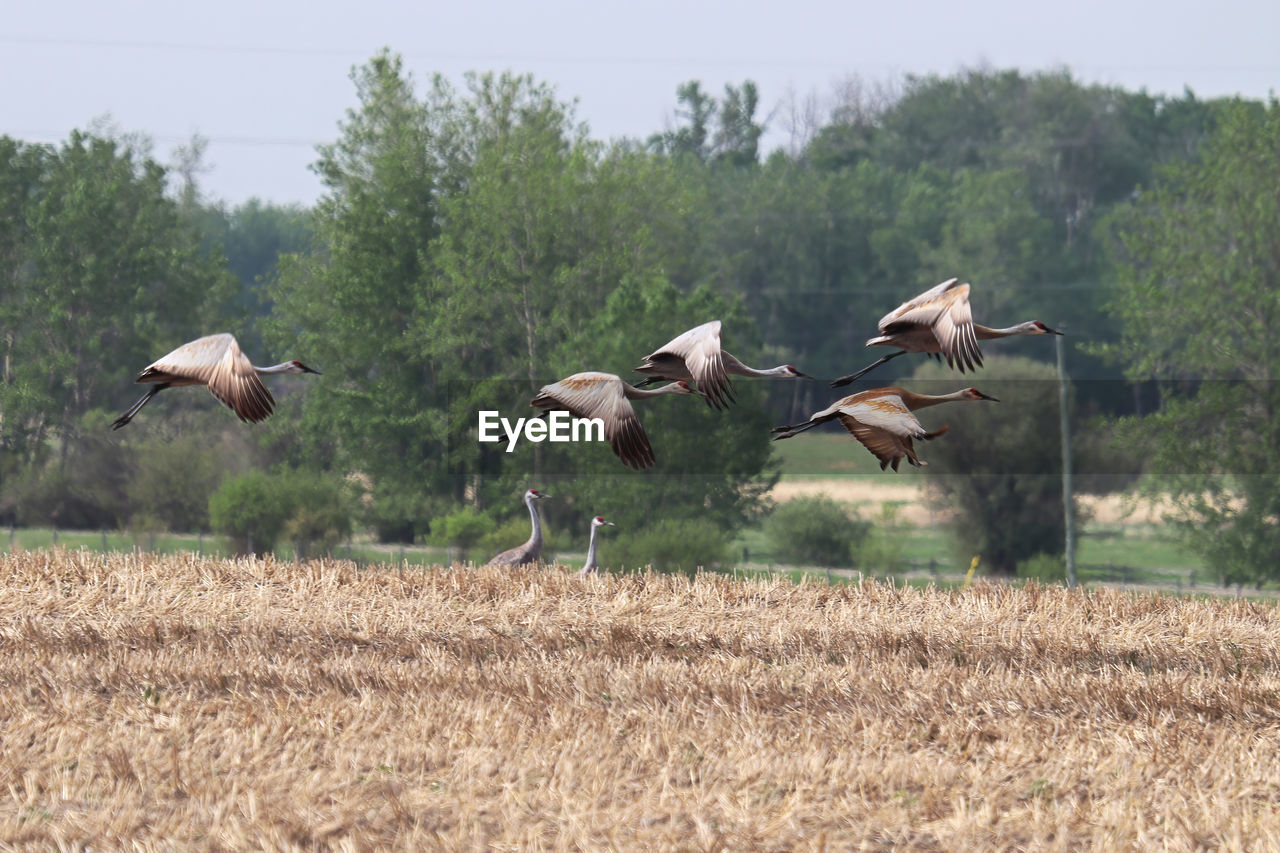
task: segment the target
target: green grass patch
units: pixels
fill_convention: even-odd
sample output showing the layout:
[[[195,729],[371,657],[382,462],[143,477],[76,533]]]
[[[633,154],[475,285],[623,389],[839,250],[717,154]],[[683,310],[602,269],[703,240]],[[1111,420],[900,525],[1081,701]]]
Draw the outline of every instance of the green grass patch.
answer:
[[[773,444],[780,463],[782,479],[829,479],[834,476],[882,474],[877,459],[842,428],[837,427],[818,427],[811,431]]]

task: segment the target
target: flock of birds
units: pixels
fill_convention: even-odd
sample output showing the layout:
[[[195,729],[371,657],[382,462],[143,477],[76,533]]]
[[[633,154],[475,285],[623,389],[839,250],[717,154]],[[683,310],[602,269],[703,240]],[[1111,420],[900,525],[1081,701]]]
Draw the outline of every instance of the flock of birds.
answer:
[[[613,374],[592,371],[577,373],[541,388],[530,404],[546,411],[563,410],[578,418],[600,418],[612,450],[626,465],[640,471],[655,464],[655,455],[631,401],[669,394],[702,396],[710,407],[722,411],[735,401],[731,376],[791,378],[811,378],[790,364],[767,369],[750,368],[721,347],[721,321],[715,320],[690,329],[648,355],[635,370],[647,377],[634,385]],[[952,278],[903,303],[878,321],[878,334],[865,344],[898,348],[865,368],[830,382],[834,388],[847,385],[889,360],[908,353],[921,353],[945,360],[952,369],[973,371],[983,363],[978,341],[1021,335],[1063,334],[1036,320],[1005,328],[990,328],[973,322],[969,299],[970,285]],[[179,347],[148,366],[135,380],[153,387],[113,423],[113,430],[126,426],[156,393],[173,386],[203,385],[244,422],[259,422],[271,414],[275,402],[259,376],[283,373],[321,373],[295,360],[267,367],[255,367],[243,353],[233,335],[224,333],[203,337]],[[886,467],[898,470],[902,458],[918,467],[926,464],[915,452],[913,441],[934,439],[948,431],[946,426],[927,432],[913,413],[918,409],[953,401],[996,401],[972,387],[941,395],[926,395],[888,386],[849,395],[814,413],[804,423],[774,428],[774,440],[784,439],[836,419]],[[528,542],[494,556],[489,565],[522,565],[539,561],[543,542],[536,502],[550,496],[531,488],[523,496],[531,516],[532,531]],[[599,515],[592,518],[589,549],[583,575],[597,570],[596,534],[600,527],[613,524]],[[670,383],[651,391],[643,387],[666,380]]]

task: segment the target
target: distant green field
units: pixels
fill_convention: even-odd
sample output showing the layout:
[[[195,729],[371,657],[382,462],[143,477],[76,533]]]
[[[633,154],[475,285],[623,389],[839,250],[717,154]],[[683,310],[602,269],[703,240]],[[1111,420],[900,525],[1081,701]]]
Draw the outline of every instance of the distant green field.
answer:
[[[833,476],[856,474],[881,474],[878,460],[841,427],[837,424],[818,427],[809,432],[773,443],[781,464],[782,479],[821,479]]]
[[[87,531],[55,531],[49,528],[21,528],[10,531],[0,529],[0,552],[57,547],[98,551],[141,551],[166,554],[188,551],[208,556],[227,557],[232,553],[225,540],[220,536],[188,534],[133,534],[116,531],[99,532]],[[413,565],[429,565],[441,563],[446,557],[445,549],[429,546],[411,546],[403,548],[393,545],[381,545],[365,541],[354,541],[349,548],[345,543],[334,550],[334,556],[372,563],[395,563],[406,561]],[[278,559],[287,560],[294,558],[294,549],[288,545],[281,545],[273,552]]]
[[[1166,529],[1151,525],[1085,525],[1078,542],[1077,561],[1079,579],[1086,583],[1129,583],[1175,588],[1208,588],[1218,581],[1200,558],[1180,548]],[[869,560],[862,565],[865,573],[880,577],[901,577],[920,584],[935,578],[940,584],[956,584],[968,569],[969,557],[957,553],[946,529],[899,524],[890,530],[876,529],[868,546],[868,553],[893,555],[892,561]],[[0,551],[37,549],[58,546],[73,549],[126,551],[137,550],[161,553],[191,551],[211,556],[229,556],[230,550],[220,537],[176,534],[136,535],[121,532],[61,531],[43,528],[0,531]],[[796,567],[774,558],[764,529],[751,527],[740,532],[730,545],[731,563],[741,575],[781,571],[796,579],[805,574],[827,577],[823,567]],[[434,565],[448,561],[446,549],[430,546],[379,545],[362,539],[336,547],[333,556],[374,564]],[[582,554],[568,553],[557,556],[570,567],[580,565]],[[277,559],[293,559],[293,549],[286,545],[276,549]],[[891,537],[895,550],[886,553],[884,544]],[[831,578],[857,577],[855,570]]]

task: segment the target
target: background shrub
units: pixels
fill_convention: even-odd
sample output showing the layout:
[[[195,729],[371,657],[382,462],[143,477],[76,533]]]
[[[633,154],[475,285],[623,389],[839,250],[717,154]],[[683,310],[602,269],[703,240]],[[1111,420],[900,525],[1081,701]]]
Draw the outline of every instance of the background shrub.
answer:
[[[482,556],[476,546],[484,539],[494,533],[497,526],[492,518],[470,506],[465,506],[435,519],[430,523],[431,539],[436,544],[456,549],[453,559],[458,562],[486,560],[494,554],[486,552]]]
[[[865,543],[871,530],[871,523],[851,517],[841,504],[824,495],[793,499],[777,507],[766,522],[765,532],[773,555],[777,561],[812,566],[847,567],[854,565],[856,558],[855,550]]]
[[[671,572],[678,571],[693,572],[700,567],[709,569],[725,567],[728,563],[728,538],[721,528],[706,519],[666,519],[636,531],[621,531],[616,540],[607,547],[602,546],[601,565],[607,567],[638,569],[650,566],[656,571]]]
[[[227,479],[209,499],[210,523],[215,531],[228,537],[236,553],[270,553],[282,535],[291,541],[300,558],[318,550],[329,550],[351,532],[351,504],[342,481],[329,475],[285,469],[271,474],[255,471]]]

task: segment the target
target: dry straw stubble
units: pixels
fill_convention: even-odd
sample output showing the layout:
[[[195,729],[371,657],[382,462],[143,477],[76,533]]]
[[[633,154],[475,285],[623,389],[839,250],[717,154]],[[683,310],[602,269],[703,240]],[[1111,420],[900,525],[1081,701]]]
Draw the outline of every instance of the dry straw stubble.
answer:
[[[679,849],[1200,847],[1280,848],[1280,623],[1274,604],[982,585],[956,592],[896,588],[636,575],[580,579],[557,570],[362,570],[338,560],[302,564],[54,551],[0,557],[0,840],[8,845],[201,846],[241,849],[305,847]]]

